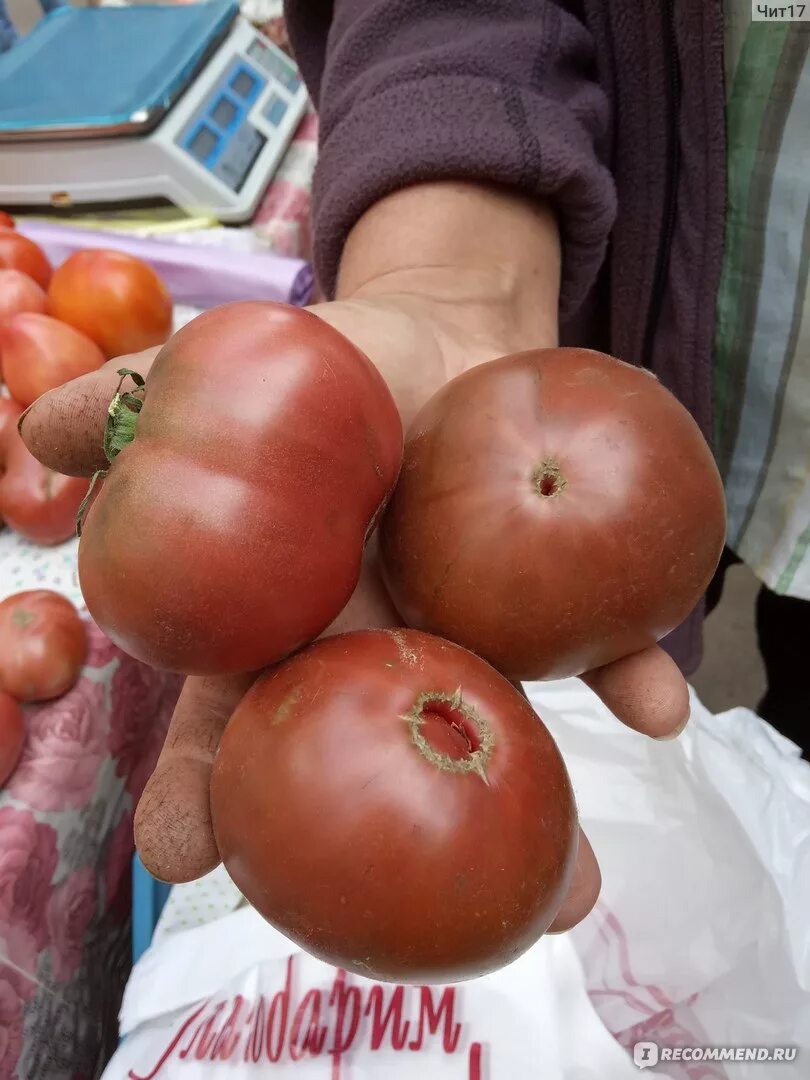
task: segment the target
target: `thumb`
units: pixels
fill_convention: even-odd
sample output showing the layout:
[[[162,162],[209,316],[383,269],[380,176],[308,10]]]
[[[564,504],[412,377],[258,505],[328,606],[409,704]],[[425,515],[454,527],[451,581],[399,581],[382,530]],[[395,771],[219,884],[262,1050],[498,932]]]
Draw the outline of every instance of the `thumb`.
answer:
[[[224,729],[233,711],[255,678],[254,674],[222,677],[190,677],[186,679],[155,769],[146,785],[135,815],[135,841],[144,866],[158,879],[173,883],[193,880],[213,869],[220,861],[212,827],[209,799],[210,778],[213,761]]]
[[[41,396],[23,414],[19,422],[20,433],[30,452],[43,464],[54,471],[71,476],[89,476],[108,465],[103,449],[104,431],[110,403],[120,382],[119,369],[126,367],[146,376],[159,350],[155,348],[138,353],[112,359],[97,370],[79,377]]]

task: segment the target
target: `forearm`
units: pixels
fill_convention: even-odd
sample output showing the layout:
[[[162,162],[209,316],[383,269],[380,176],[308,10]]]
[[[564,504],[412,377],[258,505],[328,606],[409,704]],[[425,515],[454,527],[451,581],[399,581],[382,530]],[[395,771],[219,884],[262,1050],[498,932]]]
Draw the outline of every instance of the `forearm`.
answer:
[[[435,319],[474,344],[474,354],[481,355],[490,345],[494,355],[556,344],[560,285],[560,247],[556,220],[547,203],[503,189],[475,183],[450,181],[422,184],[400,190],[376,203],[355,225],[348,237],[341,259],[337,290],[338,298],[348,300],[413,296],[420,306],[430,305]]]
[[[364,217],[372,222],[392,194],[413,185],[413,191],[438,189],[443,181],[467,181],[472,189],[491,184],[513,191],[529,205],[546,199],[555,209],[564,243],[560,292],[562,309],[574,310],[589,290],[603,259],[616,204],[612,182],[603,160],[608,146],[608,102],[592,75],[595,68],[591,38],[585,26],[562,0],[359,0],[336,0],[328,5],[286,0],[291,40],[320,115],[319,161],[314,188],[314,260],[325,296],[334,296],[348,237]],[[472,221],[471,242],[485,222],[477,213],[457,217],[458,222]]]

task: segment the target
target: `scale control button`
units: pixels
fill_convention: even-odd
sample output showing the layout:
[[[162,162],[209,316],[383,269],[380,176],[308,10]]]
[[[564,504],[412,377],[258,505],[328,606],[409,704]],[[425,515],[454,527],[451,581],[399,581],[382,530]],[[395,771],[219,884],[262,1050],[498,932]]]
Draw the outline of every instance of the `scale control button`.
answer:
[[[233,122],[237,115],[238,110],[235,104],[230,100],[223,96],[218,101],[211,114],[211,118],[216,125],[221,129],[227,129]]]
[[[282,121],[286,113],[288,106],[278,95],[272,94],[264,111],[264,116],[266,120],[274,126],[278,126]]]
[[[187,148],[193,157],[204,164],[216,147],[218,140],[216,133],[210,128],[205,125],[202,125],[189,143],[187,143]]]
[[[231,88],[235,94],[245,99],[250,97],[255,85],[255,80],[251,74],[245,69],[240,69],[231,82]]]

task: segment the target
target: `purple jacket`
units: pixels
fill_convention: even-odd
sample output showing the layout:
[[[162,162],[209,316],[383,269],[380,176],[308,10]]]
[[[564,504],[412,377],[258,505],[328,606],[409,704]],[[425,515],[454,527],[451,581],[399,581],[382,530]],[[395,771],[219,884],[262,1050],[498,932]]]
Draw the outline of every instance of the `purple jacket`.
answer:
[[[708,438],[711,433],[711,361],[715,300],[722,259],[725,198],[723,30],[720,0],[378,0],[287,0],[287,18],[295,52],[321,116],[321,142],[314,201],[316,270],[327,293],[333,288],[343,242],[356,219],[380,197],[408,183],[445,177],[500,182],[554,201],[563,239],[562,339],[592,345],[651,368],[695,416]],[[667,642],[686,672],[694,669],[700,655],[700,613]]]

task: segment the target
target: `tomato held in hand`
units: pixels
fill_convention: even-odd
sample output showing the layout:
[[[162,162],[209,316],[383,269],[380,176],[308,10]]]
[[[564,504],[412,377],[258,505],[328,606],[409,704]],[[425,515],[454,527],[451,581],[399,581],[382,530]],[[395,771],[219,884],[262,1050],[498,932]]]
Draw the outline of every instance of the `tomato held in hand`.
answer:
[[[52,267],[45,254],[38,245],[12,228],[0,228],[0,268],[17,269],[34,279],[43,289],[47,289],[52,273]]]
[[[0,692],[0,789],[5,784],[13,772],[21,755],[25,740],[25,732],[22,711],[18,703],[8,694]]]
[[[15,316],[0,326],[0,363],[9,391],[18,402],[27,407],[42,394],[101,366],[105,358],[95,343],[72,327],[47,315],[25,312]]]
[[[52,315],[75,327],[94,341],[110,357],[133,353],[165,342],[171,332],[172,320],[172,301],[167,289],[160,278],[149,265],[134,257],[117,251],[98,249],[85,249],[72,254],[55,272],[49,288],[49,310]]]
[[[47,545],[62,543],[75,535],[77,513],[88,491],[89,481],[83,478],[64,476],[47,468],[31,455],[17,431],[16,422],[6,434],[0,446],[0,519],[22,536],[38,544]]]
[[[449,642],[410,630],[356,632],[322,640],[261,677],[239,705],[224,733],[212,775],[211,807],[218,846],[230,875],[251,904],[271,923],[319,959],[371,978],[412,982],[451,981],[479,976],[511,961],[533,944],[552,922],[566,894],[576,855],[578,834],[575,804],[565,767],[551,736],[521,694],[483,661]]]
[[[309,312],[274,303],[229,304],[199,316],[178,332],[158,355],[149,375],[142,412],[117,411],[118,420],[137,424],[134,440],[117,455],[84,524],[79,553],[79,572],[84,597],[95,621],[123,650],[152,665],[187,673],[206,674],[256,670],[314,638],[341,612],[358,579],[365,539],[395,481],[401,459],[402,435],[398,412],[384,381],[368,359],[338,332]]]
[[[393,601],[408,624],[440,634],[474,651],[515,680],[572,676],[652,645],[684,620],[704,593],[723,548],[725,525],[723,487],[711,453],[691,416],[651,374],[599,353],[578,349],[555,349],[508,356],[468,371],[439,391],[417,416],[407,437],[401,478],[380,531],[383,562]]]
[[[10,269],[0,269],[0,324],[21,312],[33,312],[44,313],[47,306],[47,295],[39,285],[32,278],[18,270]]]
[[[46,590],[34,590],[13,595],[0,603],[0,689],[18,700],[27,702],[49,700],[62,696],[75,684],[85,659],[87,647],[85,627],[73,605],[59,594]]]

